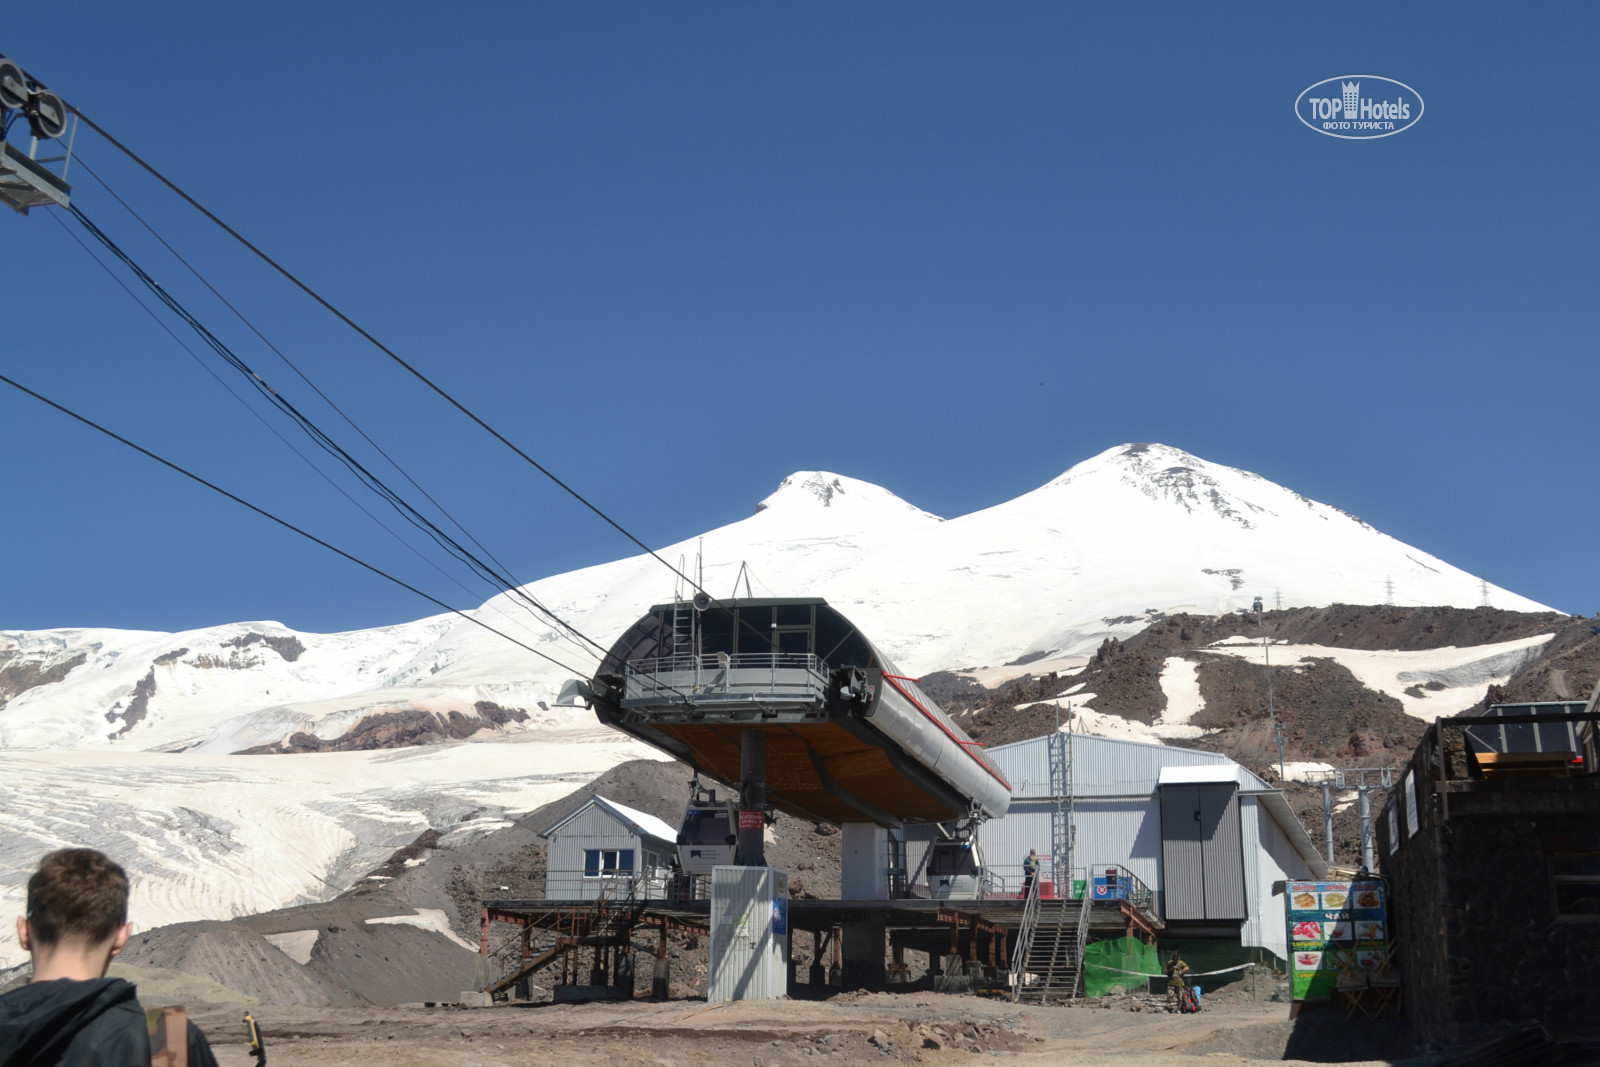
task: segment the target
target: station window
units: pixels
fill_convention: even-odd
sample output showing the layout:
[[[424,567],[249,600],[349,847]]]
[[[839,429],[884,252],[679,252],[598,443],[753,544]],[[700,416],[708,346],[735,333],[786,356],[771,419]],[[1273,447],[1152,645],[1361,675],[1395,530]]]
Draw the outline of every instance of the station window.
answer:
[[[773,651],[772,640],[772,611],[771,607],[751,608],[741,607],[739,611],[739,624],[736,637],[739,653],[758,653],[769,654]]]
[[[634,849],[611,850],[587,849],[583,852],[585,857],[584,877],[612,876],[632,873],[634,869]]]
[[[1550,856],[1549,863],[1555,896],[1556,914],[1565,917],[1600,918],[1600,853],[1558,854]]]
[[[811,626],[813,621],[812,615],[813,605],[776,605],[776,623],[779,627],[802,626]]]
[[[701,654],[709,656],[719,652],[732,654],[735,650],[734,643],[735,622],[733,613],[725,609],[713,608],[703,613],[700,619],[700,628]]]

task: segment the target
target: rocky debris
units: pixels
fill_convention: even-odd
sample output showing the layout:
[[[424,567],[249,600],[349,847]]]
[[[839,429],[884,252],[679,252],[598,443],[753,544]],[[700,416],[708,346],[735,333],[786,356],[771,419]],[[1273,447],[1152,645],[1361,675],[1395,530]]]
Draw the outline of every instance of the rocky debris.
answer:
[[[490,701],[478,701],[474,706],[477,716],[469,716],[454,710],[444,713],[415,709],[380,713],[364,717],[336,739],[324,739],[305,731],[297,731],[282,742],[256,746],[233,754],[242,755],[355,751],[401,748],[467,738],[483,730],[502,727],[508,723],[526,721],[530,716],[521,708],[504,708]]]
[[[74,669],[86,661],[87,653],[81,652],[69,657],[54,659],[12,651],[0,651],[0,708],[4,708],[10,699],[30,689],[59,682]]]
[[[121,725],[107,736],[113,740],[126,734],[147,716],[149,701],[156,691],[155,670],[153,666],[136,685],[127,708],[123,709],[114,708],[104,714],[108,723],[116,723],[120,717]]]
[[[1167,1009],[1165,994],[1131,993],[1115,994],[1097,998],[1087,998],[1083,1003],[1084,1007],[1132,1012],[1158,1012],[1165,1013]]]
[[[1222,752],[1261,774],[1275,776],[1278,754],[1268,712],[1265,674],[1258,665],[1237,657],[1205,652],[1205,646],[1230,637],[1260,635],[1253,612],[1212,617],[1181,614],[1155,619],[1145,630],[1126,639],[1107,638],[1083,671],[1065,676],[1029,676],[988,691],[970,679],[943,673],[932,678],[948,709],[974,738],[992,746],[1047,734],[1056,728],[1057,708],[1044,702],[1072,690],[1095,694],[1089,707],[1145,724],[1156,722],[1167,704],[1160,680],[1166,659],[1178,655],[1196,662],[1204,709],[1189,722],[1211,732],[1196,740],[1167,742]],[[1417,650],[1490,644],[1554,632],[1555,637],[1485,701],[1585,699],[1600,678],[1600,637],[1590,631],[1590,621],[1557,613],[1522,613],[1493,609],[1335,605],[1266,612],[1260,622],[1275,641],[1357,649]],[[1348,669],[1331,660],[1315,659],[1273,670],[1273,703],[1285,733],[1284,760],[1325,762],[1339,766],[1394,765],[1408,757],[1425,725],[1405,714],[1397,699],[1363,686]],[[1418,692],[1439,692],[1444,683],[1418,680]],[[1316,825],[1321,822],[1318,791]]]
[[[290,958],[258,932],[239,922],[196,922],[164,927],[133,937],[121,958],[123,962],[136,967],[155,967],[195,976],[266,1003],[320,1007],[356,1006],[364,1000],[339,987],[337,983]]]
[[[305,647],[298,637],[291,635],[268,635],[255,632],[251,632],[222,642],[223,647],[247,648],[255,644],[262,644],[270,648],[286,661],[294,662],[304,653]]]
[[[426,861],[430,851],[437,850],[442,834],[436,829],[430,828],[412,842],[395,851],[385,862],[372,870],[342,895],[346,897],[370,894],[387,882],[399,876],[411,867]]]
[[[1273,706],[1283,733],[1287,760],[1308,760],[1350,766],[1393,766],[1409,757],[1426,724],[1406,714],[1397,698],[1364,687],[1347,668],[1330,659],[1314,658],[1302,664],[1273,669]],[[1233,656],[1198,653],[1200,691],[1206,705],[1189,723],[1219,732],[1184,744],[1221,752],[1261,773],[1277,765],[1276,741],[1268,718],[1267,679],[1259,665]]]

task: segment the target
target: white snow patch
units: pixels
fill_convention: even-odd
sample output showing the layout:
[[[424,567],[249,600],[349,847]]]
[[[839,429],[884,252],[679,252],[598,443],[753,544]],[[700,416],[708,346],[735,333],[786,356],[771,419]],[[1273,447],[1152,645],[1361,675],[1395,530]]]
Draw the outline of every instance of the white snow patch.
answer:
[[[367,924],[403,924],[439,933],[470,952],[478,953],[478,946],[471,944],[453,931],[443,910],[439,909],[416,909],[414,914],[371,918],[365,920]]]
[[[1040,677],[1052,673],[1063,675],[1076,673],[1088,664],[1089,656],[1064,656],[1035,661],[1028,664],[973,668],[956,672],[959,676],[970,678],[986,688],[992,689],[1007,682],[1030,675]]]
[[[1332,764],[1310,761],[1305,762],[1288,762],[1283,765],[1284,780],[1293,781],[1308,781],[1312,773],[1331,771],[1335,769]]]
[[[1358,650],[1316,645],[1275,645],[1274,668],[1304,663],[1313,658],[1329,658],[1345,667],[1366,687],[1398,698],[1407,714],[1428,722],[1469,709],[1484,698],[1490,685],[1505,681],[1516,669],[1536,656],[1538,647],[1554,638],[1551,633],[1499,643],[1458,648],[1454,646],[1418,651]],[[1231,646],[1221,642],[1206,647],[1209,651],[1260,661],[1260,647]],[[1447,686],[1441,691],[1421,690],[1423,696],[1412,696],[1404,690],[1435,680]]]
[[[1166,699],[1166,706],[1159,721],[1163,725],[1174,725],[1187,724],[1191,718],[1205,707],[1199,684],[1199,664],[1177,656],[1165,659],[1160,680],[1161,687]]]
[[[265,939],[296,962],[303,966],[308,964],[314,947],[321,933],[321,929],[308,929],[293,932],[263,935]]]

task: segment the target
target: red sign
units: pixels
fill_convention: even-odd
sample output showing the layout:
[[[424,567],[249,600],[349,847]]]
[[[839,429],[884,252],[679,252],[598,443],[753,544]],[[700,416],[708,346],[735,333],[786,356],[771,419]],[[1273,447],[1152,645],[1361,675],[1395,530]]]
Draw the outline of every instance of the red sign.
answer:
[[[752,811],[740,810],[739,815],[739,829],[762,829],[764,825],[764,813],[758,810]]]

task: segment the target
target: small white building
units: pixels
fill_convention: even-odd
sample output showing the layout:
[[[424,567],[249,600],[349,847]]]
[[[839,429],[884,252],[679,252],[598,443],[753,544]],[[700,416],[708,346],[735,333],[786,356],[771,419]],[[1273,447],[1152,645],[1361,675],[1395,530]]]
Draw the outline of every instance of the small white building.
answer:
[[[620,884],[636,880],[644,899],[664,899],[670,883],[670,869],[676,848],[677,829],[656,817],[596,794],[573,812],[538,835],[548,842],[545,898],[552,900],[593,900],[609,889],[625,888]]]
[[[1109,868],[1129,872],[1153,891],[1155,906],[1173,936],[1232,938],[1236,929],[1241,945],[1265,948],[1286,960],[1288,951],[1283,894],[1273,894],[1273,882],[1326,876],[1327,865],[1279,790],[1229,758],[1216,753],[1072,733],[989,748],[986,754],[1012,784],[1012,802],[1005,817],[984,822],[976,833],[986,870],[995,875],[994,888],[1021,891],[1023,861],[1031,849],[1039,853],[1042,878],[1054,893],[1055,842],[1070,833],[1069,877],[1086,882],[1087,893]],[[907,829],[908,869],[919,871],[925,830]]]

